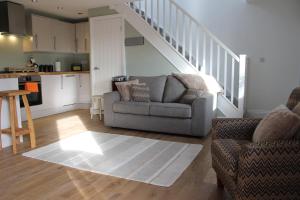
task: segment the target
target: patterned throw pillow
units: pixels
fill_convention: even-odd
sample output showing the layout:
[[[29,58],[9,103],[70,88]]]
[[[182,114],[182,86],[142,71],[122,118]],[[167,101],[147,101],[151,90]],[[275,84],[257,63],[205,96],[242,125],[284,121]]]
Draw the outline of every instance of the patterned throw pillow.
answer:
[[[181,98],[179,102],[183,104],[189,104],[191,105],[195,99],[200,98],[198,97],[204,96],[202,95],[206,92],[200,90],[192,89],[187,89],[185,93]]]
[[[132,101],[141,102],[150,102],[150,90],[148,86],[145,85],[147,84],[132,84],[130,89],[131,93],[131,95]]]
[[[257,143],[262,142],[269,142],[279,140],[288,140],[294,138],[296,134],[300,127],[300,117],[296,114],[291,111],[286,107],[285,109],[280,108],[280,109],[276,108],[272,111],[267,116],[263,118],[257,127],[253,135],[252,141]]]
[[[116,82],[115,84],[121,96],[121,99],[124,101],[130,101],[131,99],[130,90],[130,86],[133,84],[138,84],[139,82],[139,80],[130,80],[132,81],[120,82]]]

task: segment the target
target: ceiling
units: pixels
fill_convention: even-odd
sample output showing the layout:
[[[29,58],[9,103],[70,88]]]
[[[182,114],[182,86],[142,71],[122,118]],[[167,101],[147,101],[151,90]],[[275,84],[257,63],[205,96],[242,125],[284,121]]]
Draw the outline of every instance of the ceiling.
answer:
[[[24,5],[26,9],[30,9],[55,15],[65,18],[74,19],[78,19],[87,18],[88,16],[88,9],[95,8],[103,6],[105,6],[116,3],[122,3],[127,1],[129,0],[9,0],[16,3],[24,4],[22,5]],[[83,14],[78,14],[78,13],[82,13]]]

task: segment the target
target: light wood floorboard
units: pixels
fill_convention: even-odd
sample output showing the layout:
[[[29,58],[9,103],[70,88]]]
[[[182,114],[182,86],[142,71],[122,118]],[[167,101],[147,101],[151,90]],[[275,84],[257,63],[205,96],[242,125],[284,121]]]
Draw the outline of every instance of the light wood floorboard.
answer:
[[[176,182],[170,187],[166,188],[128,180],[78,170],[66,167],[60,165],[23,157],[20,152],[29,151],[29,142],[27,141],[23,144],[18,145],[19,154],[13,155],[11,148],[6,148],[0,151],[0,199],[10,200],[11,199],[33,200],[46,199],[52,199],[56,200],[65,199],[79,200],[83,199],[108,200],[146,200],[150,199],[161,200],[216,200],[223,199],[225,195],[223,191],[217,187],[215,174],[211,166],[211,157],[210,150],[211,136],[204,138],[198,138],[146,132],[121,129],[114,129],[106,127],[97,119],[91,120],[88,110],[78,110],[51,116],[34,120],[37,139],[37,146],[40,147],[58,141],[58,140],[87,130],[135,136],[172,141],[203,144],[204,148],[202,150],[193,162]]]

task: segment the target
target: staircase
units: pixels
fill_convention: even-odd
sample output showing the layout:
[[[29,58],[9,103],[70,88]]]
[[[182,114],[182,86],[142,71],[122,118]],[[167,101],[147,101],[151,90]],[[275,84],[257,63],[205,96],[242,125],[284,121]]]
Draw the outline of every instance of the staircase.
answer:
[[[224,89],[224,94],[218,94],[217,107],[226,117],[242,117],[244,113],[246,81],[246,55],[237,55],[216,37],[205,27],[199,23],[188,13],[172,0],[137,0],[124,4],[118,4],[113,6],[118,12],[123,14],[126,20],[136,29],[176,67],[181,73],[201,73],[213,76]]]

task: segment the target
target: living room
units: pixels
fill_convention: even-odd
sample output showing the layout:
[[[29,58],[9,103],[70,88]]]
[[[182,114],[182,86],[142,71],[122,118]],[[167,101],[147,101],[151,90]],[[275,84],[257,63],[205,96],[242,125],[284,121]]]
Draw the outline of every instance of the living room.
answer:
[[[0,1],[0,130],[1,135],[0,162],[0,199],[300,199],[300,120],[299,87],[300,71],[298,60],[300,50],[299,1],[295,0],[237,0],[222,2],[215,0],[112,0],[91,0],[83,1],[57,0],[51,1],[37,0]]]

